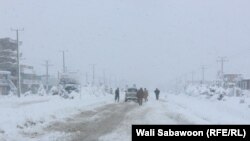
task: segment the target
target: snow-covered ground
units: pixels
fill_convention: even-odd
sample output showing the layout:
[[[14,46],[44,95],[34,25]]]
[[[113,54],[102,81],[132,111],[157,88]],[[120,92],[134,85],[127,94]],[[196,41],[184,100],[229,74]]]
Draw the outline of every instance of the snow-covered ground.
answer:
[[[70,138],[77,140],[89,140],[87,139],[106,141],[118,140],[123,141],[131,140],[131,125],[134,124],[250,124],[250,116],[248,98],[245,96],[245,102],[242,102],[242,97],[227,97],[222,100],[219,100],[211,98],[209,99],[203,96],[184,94],[186,93],[180,94],[161,93],[159,101],[155,100],[155,96],[151,91],[149,101],[140,106],[133,102],[124,103],[123,94],[121,94],[121,103],[115,103],[113,95],[103,93],[103,92],[96,89],[83,90],[81,95],[76,95],[74,99],[65,99],[58,96],[31,96],[23,97],[19,99],[14,97],[0,97],[0,110],[1,114],[0,119],[0,140],[7,141],[45,141],[70,140]],[[89,134],[94,130],[95,132],[95,136]]]
[[[118,127],[111,133],[98,138],[102,141],[110,141],[115,140],[124,141],[131,140],[131,125],[134,124],[196,124],[250,124],[250,109],[246,103],[239,103],[239,100],[236,98],[228,99],[227,101],[209,100],[202,97],[196,97],[183,94],[175,95],[176,94],[162,93],[159,101],[156,101],[152,96],[149,101],[142,106],[132,111],[126,115],[126,120],[122,121]]]
[[[103,92],[102,89],[94,88],[83,88],[81,94],[73,93],[74,99],[65,99],[57,95],[54,96],[48,95],[45,96],[31,95],[19,98],[15,96],[1,96],[0,99],[0,141],[21,141],[27,139],[23,139],[23,132],[36,129],[36,128],[43,127],[47,126],[50,122],[54,121],[63,120],[68,117],[72,116],[78,113],[83,109],[88,110],[92,109],[96,107],[104,105],[112,102],[113,97],[109,94]]]

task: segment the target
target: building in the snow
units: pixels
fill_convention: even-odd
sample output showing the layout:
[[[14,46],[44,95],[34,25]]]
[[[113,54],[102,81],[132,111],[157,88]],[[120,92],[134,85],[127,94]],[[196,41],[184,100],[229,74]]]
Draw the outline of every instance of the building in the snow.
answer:
[[[243,78],[242,74],[226,74],[222,75],[225,77],[223,77],[224,81],[224,87],[233,87],[238,85],[238,84]]]
[[[9,71],[11,74],[11,79],[16,86],[17,82],[17,47],[16,40],[13,40],[9,38],[1,38],[0,41],[0,70],[3,71]]]
[[[238,83],[238,85],[239,87],[244,90],[250,90],[250,79],[244,79],[242,80]]]
[[[21,89],[22,93],[24,93],[28,91],[31,91],[33,93],[37,93],[37,92],[39,88],[42,83],[41,80],[41,76],[36,75],[35,71],[34,70],[33,66],[25,65],[21,64],[23,65],[20,65],[21,83]]]
[[[1,91],[5,94],[7,94],[7,91],[13,90],[13,92],[16,92],[17,84],[17,72],[18,68],[17,65],[17,41],[9,38],[1,38],[0,41],[0,73],[1,77],[3,83],[1,85],[0,91]],[[21,88],[21,92],[23,93],[29,91],[36,92],[39,87],[41,83],[41,77],[36,75],[34,71],[32,66],[28,65],[24,65],[20,64],[20,78],[21,84],[20,82]],[[9,78],[7,80],[3,79],[2,78],[6,78],[5,77]]]
[[[9,74],[12,74],[8,71],[0,71],[0,95],[8,95],[11,91],[14,92],[16,91],[16,87],[15,86],[12,82],[11,79],[11,75]]]

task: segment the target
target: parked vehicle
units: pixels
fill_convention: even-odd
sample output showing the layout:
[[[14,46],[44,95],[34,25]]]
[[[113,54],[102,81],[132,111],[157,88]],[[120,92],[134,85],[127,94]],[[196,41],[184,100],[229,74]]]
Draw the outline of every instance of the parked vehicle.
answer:
[[[73,75],[65,74],[61,76],[59,83],[59,85],[61,85],[66,92],[70,94],[72,91],[79,92],[80,88],[80,84],[78,80],[75,78],[71,76]]]
[[[125,102],[129,101],[130,100],[137,102],[138,101],[137,94],[137,89],[135,88],[128,88],[125,92]]]

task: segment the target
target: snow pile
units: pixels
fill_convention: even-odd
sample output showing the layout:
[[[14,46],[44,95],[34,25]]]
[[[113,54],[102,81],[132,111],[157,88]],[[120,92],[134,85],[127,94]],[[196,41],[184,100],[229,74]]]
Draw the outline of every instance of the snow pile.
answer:
[[[244,96],[244,94],[241,89],[236,87],[224,89],[224,88],[216,86],[200,85],[189,85],[185,90],[185,94],[194,96],[203,97],[208,98],[206,99],[211,99],[224,100],[229,97],[240,97]]]
[[[103,105],[113,101],[113,96],[103,93],[101,88],[95,88],[86,87],[82,88],[81,93],[70,93],[75,99],[65,99],[57,95],[47,95],[43,96],[39,95],[35,95],[29,94],[31,95],[22,96],[19,98],[15,96],[0,96],[0,105],[1,105],[0,109],[1,113],[0,120],[0,140],[10,140],[21,139],[23,135],[19,134],[22,132],[25,132],[25,130],[33,130],[37,127],[45,126],[47,124],[52,121],[58,120],[62,120],[67,117],[71,116],[78,113],[83,109],[91,109],[97,106]]]
[[[76,90],[70,91],[72,92],[68,92],[61,86],[63,85],[57,85],[59,86],[55,86],[50,89],[49,94],[50,95],[58,95],[66,99],[73,99],[79,97],[78,93],[87,93],[91,95],[96,96],[96,97],[105,95],[111,93],[106,90],[108,89],[103,86],[99,87],[95,86],[87,86],[81,87]],[[45,90],[44,93],[46,93]]]
[[[84,91],[87,93],[88,93],[97,97],[105,95],[104,96],[107,94],[110,94],[106,92],[106,88],[104,87],[84,87]]]
[[[36,93],[33,93],[32,90],[26,91],[26,92],[21,95],[23,96],[36,95],[40,95],[41,96],[46,95],[46,91],[43,85],[41,84],[40,84],[38,89]],[[12,95],[14,95],[13,93]]]
[[[249,120],[250,116],[249,109],[248,107],[249,103],[241,103],[239,102],[241,98],[242,97],[227,97],[227,99],[226,100],[222,102],[218,100],[208,100],[201,97],[196,97],[188,95],[167,95],[169,96],[165,99],[168,99],[169,102],[168,107],[175,115],[179,113],[180,117],[184,117],[189,120],[189,122],[197,124],[250,124]]]
[[[246,90],[241,90],[241,89],[236,87],[230,88],[225,89],[225,88],[214,86],[199,85],[193,86],[195,85],[189,85],[185,90],[184,94],[189,95],[187,96],[192,96],[209,100],[213,101],[217,101],[230,102],[237,104],[244,104],[246,108],[247,107],[250,108],[250,91]]]

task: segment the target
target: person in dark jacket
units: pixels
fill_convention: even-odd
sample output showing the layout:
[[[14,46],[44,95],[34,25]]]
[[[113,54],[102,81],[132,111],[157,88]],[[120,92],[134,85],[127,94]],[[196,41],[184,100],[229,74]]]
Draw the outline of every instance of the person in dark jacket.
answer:
[[[144,97],[144,93],[142,88],[140,88],[137,93],[138,101],[138,102],[141,107],[142,103]]]
[[[144,90],[144,99],[146,103],[148,100],[148,91],[145,87]]]
[[[115,91],[115,102],[119,102],[119,89],[118,87]]]
[[[159,100],[159,97],[160,91],[157,87],[155,91],[154,91],[156,96],[156,100]]]

